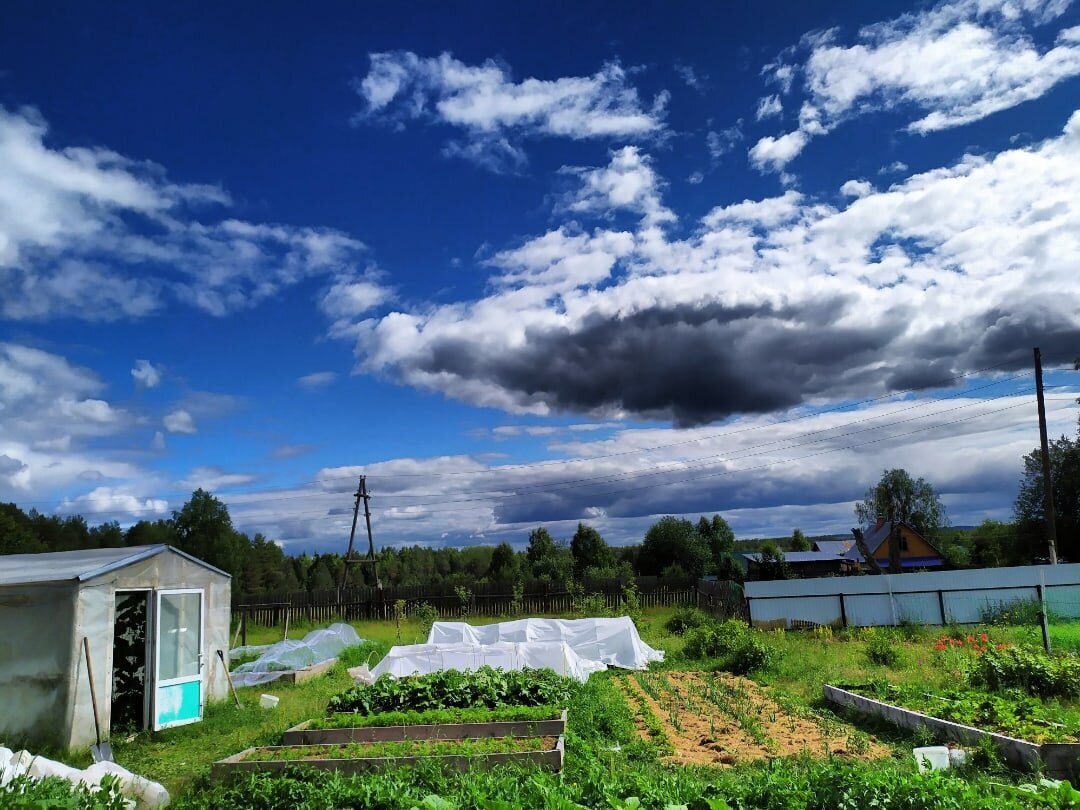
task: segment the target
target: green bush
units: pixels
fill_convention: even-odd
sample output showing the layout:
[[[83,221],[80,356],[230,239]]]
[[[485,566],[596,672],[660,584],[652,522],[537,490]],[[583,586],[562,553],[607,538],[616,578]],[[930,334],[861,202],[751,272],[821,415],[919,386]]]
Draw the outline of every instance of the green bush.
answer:
[[[1080,697],[1080,658],[1072,655],[1057,656],[1029,648],[1019,647],[1007,647],[1002,649],[990,648],[978,658],[972,668],[969,676],[972,683],[985,685],[994,691],[1016,687],[1041,697]]]
[[[681,607],[665,622],[665,629],[674,635],[681,636],[688,630],[699,627],[714,621],[708,614],[696,607]]]
[[[763,640],[760,633],[751,629],[741,621],[731,619],[721,623],[713,622],[689,629],[685,634],[684,655],[692,659],[713,658],[719,659],[721,668],[736,674],[743,674],[750,671],[767,669],[774,663],[777,655],[775,650]]]
[[[867,635],[867,644],[865,652],[867,658],[871,663],[882,666],[893,667],[899,663],[900,655],[897,645],[897,639],[889,633],[873,632]]]

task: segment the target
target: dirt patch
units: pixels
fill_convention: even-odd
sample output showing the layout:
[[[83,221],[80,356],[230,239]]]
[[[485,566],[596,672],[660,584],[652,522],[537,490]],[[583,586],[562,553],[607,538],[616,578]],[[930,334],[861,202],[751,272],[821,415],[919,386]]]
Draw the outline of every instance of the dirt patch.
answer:
[[[729,764],[805,753],[823,757],[832,755],[871,759],[887,756],[889,750],[875,740],[841,721],[800,710],[787,711],[762,688],[750,680],[724,673],[678,672],[648,672],[633,674],[634,686],[658,720],[674,750],[671,759],[681,764]],[[648,735],[640,716],[636,721],[641,735]]]

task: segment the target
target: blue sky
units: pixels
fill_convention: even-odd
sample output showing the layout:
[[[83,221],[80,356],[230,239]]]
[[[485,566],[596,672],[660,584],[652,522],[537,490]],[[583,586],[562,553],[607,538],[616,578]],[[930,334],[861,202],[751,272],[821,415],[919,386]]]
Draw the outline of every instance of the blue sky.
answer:
[[[539,521],[566,535],[583,518],[617,542],[635,541],[656,515],[722,511],[742,536],[847,530],[853,501],[889,466],[901,465],[939,487],[955,524],[1008,516],[1023,453],[1036,445],[1030,347],[1041,344],[1049,367],[1065,368],[1080,351],[1080,10],[1070,2],[962,0],[937,4],[687,4],[677,13],[643,4],[585,4],[555,13],[549,4],[430,5],[375,12],[350,4],[112,5],[109,10],[10,3],[0,33],[0,499],[95,520],[164,517],[200,485],[227,500],[238,524],[300,551],[341,546],[357,474],[369,474],[380,542],[520,542]],[[1052,431],[1075,431],[1075,372],[1049,372]]]

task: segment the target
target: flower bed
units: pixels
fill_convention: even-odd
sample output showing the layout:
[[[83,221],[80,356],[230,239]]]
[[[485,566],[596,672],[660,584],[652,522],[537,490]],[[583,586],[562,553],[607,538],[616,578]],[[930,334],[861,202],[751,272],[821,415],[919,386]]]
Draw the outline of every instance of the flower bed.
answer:
[[[413,740],[331,745],[275,746],[248,749],[213,764],[212,776],[219,779],[238,773],[254,771],[275,771],[298,765],[320,770],[338,771],[346,774],[432,762],[454,769],[465,770],[475,767],[485,768],[508,763],[531,764],[556,771],[561,769],[563,762],[563,737],[510,737],[454,740]]]
[[[559,736],[565,732],[566,712],[553,706],[530,707],[510,707],[490,709],[466,709],[432,710],[421,712],[390,712],[364,716],[352,713],[340,713],[306,722],[283,732],[283,745],[339,744],[343,743],[430,739],[471,739],[489,737],[530,737]]]

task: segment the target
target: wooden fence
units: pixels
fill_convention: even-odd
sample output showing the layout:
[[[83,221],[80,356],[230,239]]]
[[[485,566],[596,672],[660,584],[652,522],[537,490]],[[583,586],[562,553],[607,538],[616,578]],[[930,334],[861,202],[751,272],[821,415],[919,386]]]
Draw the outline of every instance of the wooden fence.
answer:
[[[243,623],[276,626],[285,622],[326,623],[334,620],[393,619],[396,600],[404,600],[409,608],[424,603],[431,604],[442,618],[457,618],[464,614],[485,616],[565,614],[572,611],[582,592],[572,593],[564,583],[526,583],[518,599],[514,593],[514,582],[473,584],[465,604],[453,585],[384,587],[381,591],[369,585],[317,592],[271,593],[239,597],[233,604],[234,618],[240,618]],[[699,605],[698,580],[687,577],[639,577],[635,579],[641,607]],[[608,609],[614,609],[621,603],[624,588],[631,580],[623,578],[585,581],[583,591],[587,596],[600,595]]]

